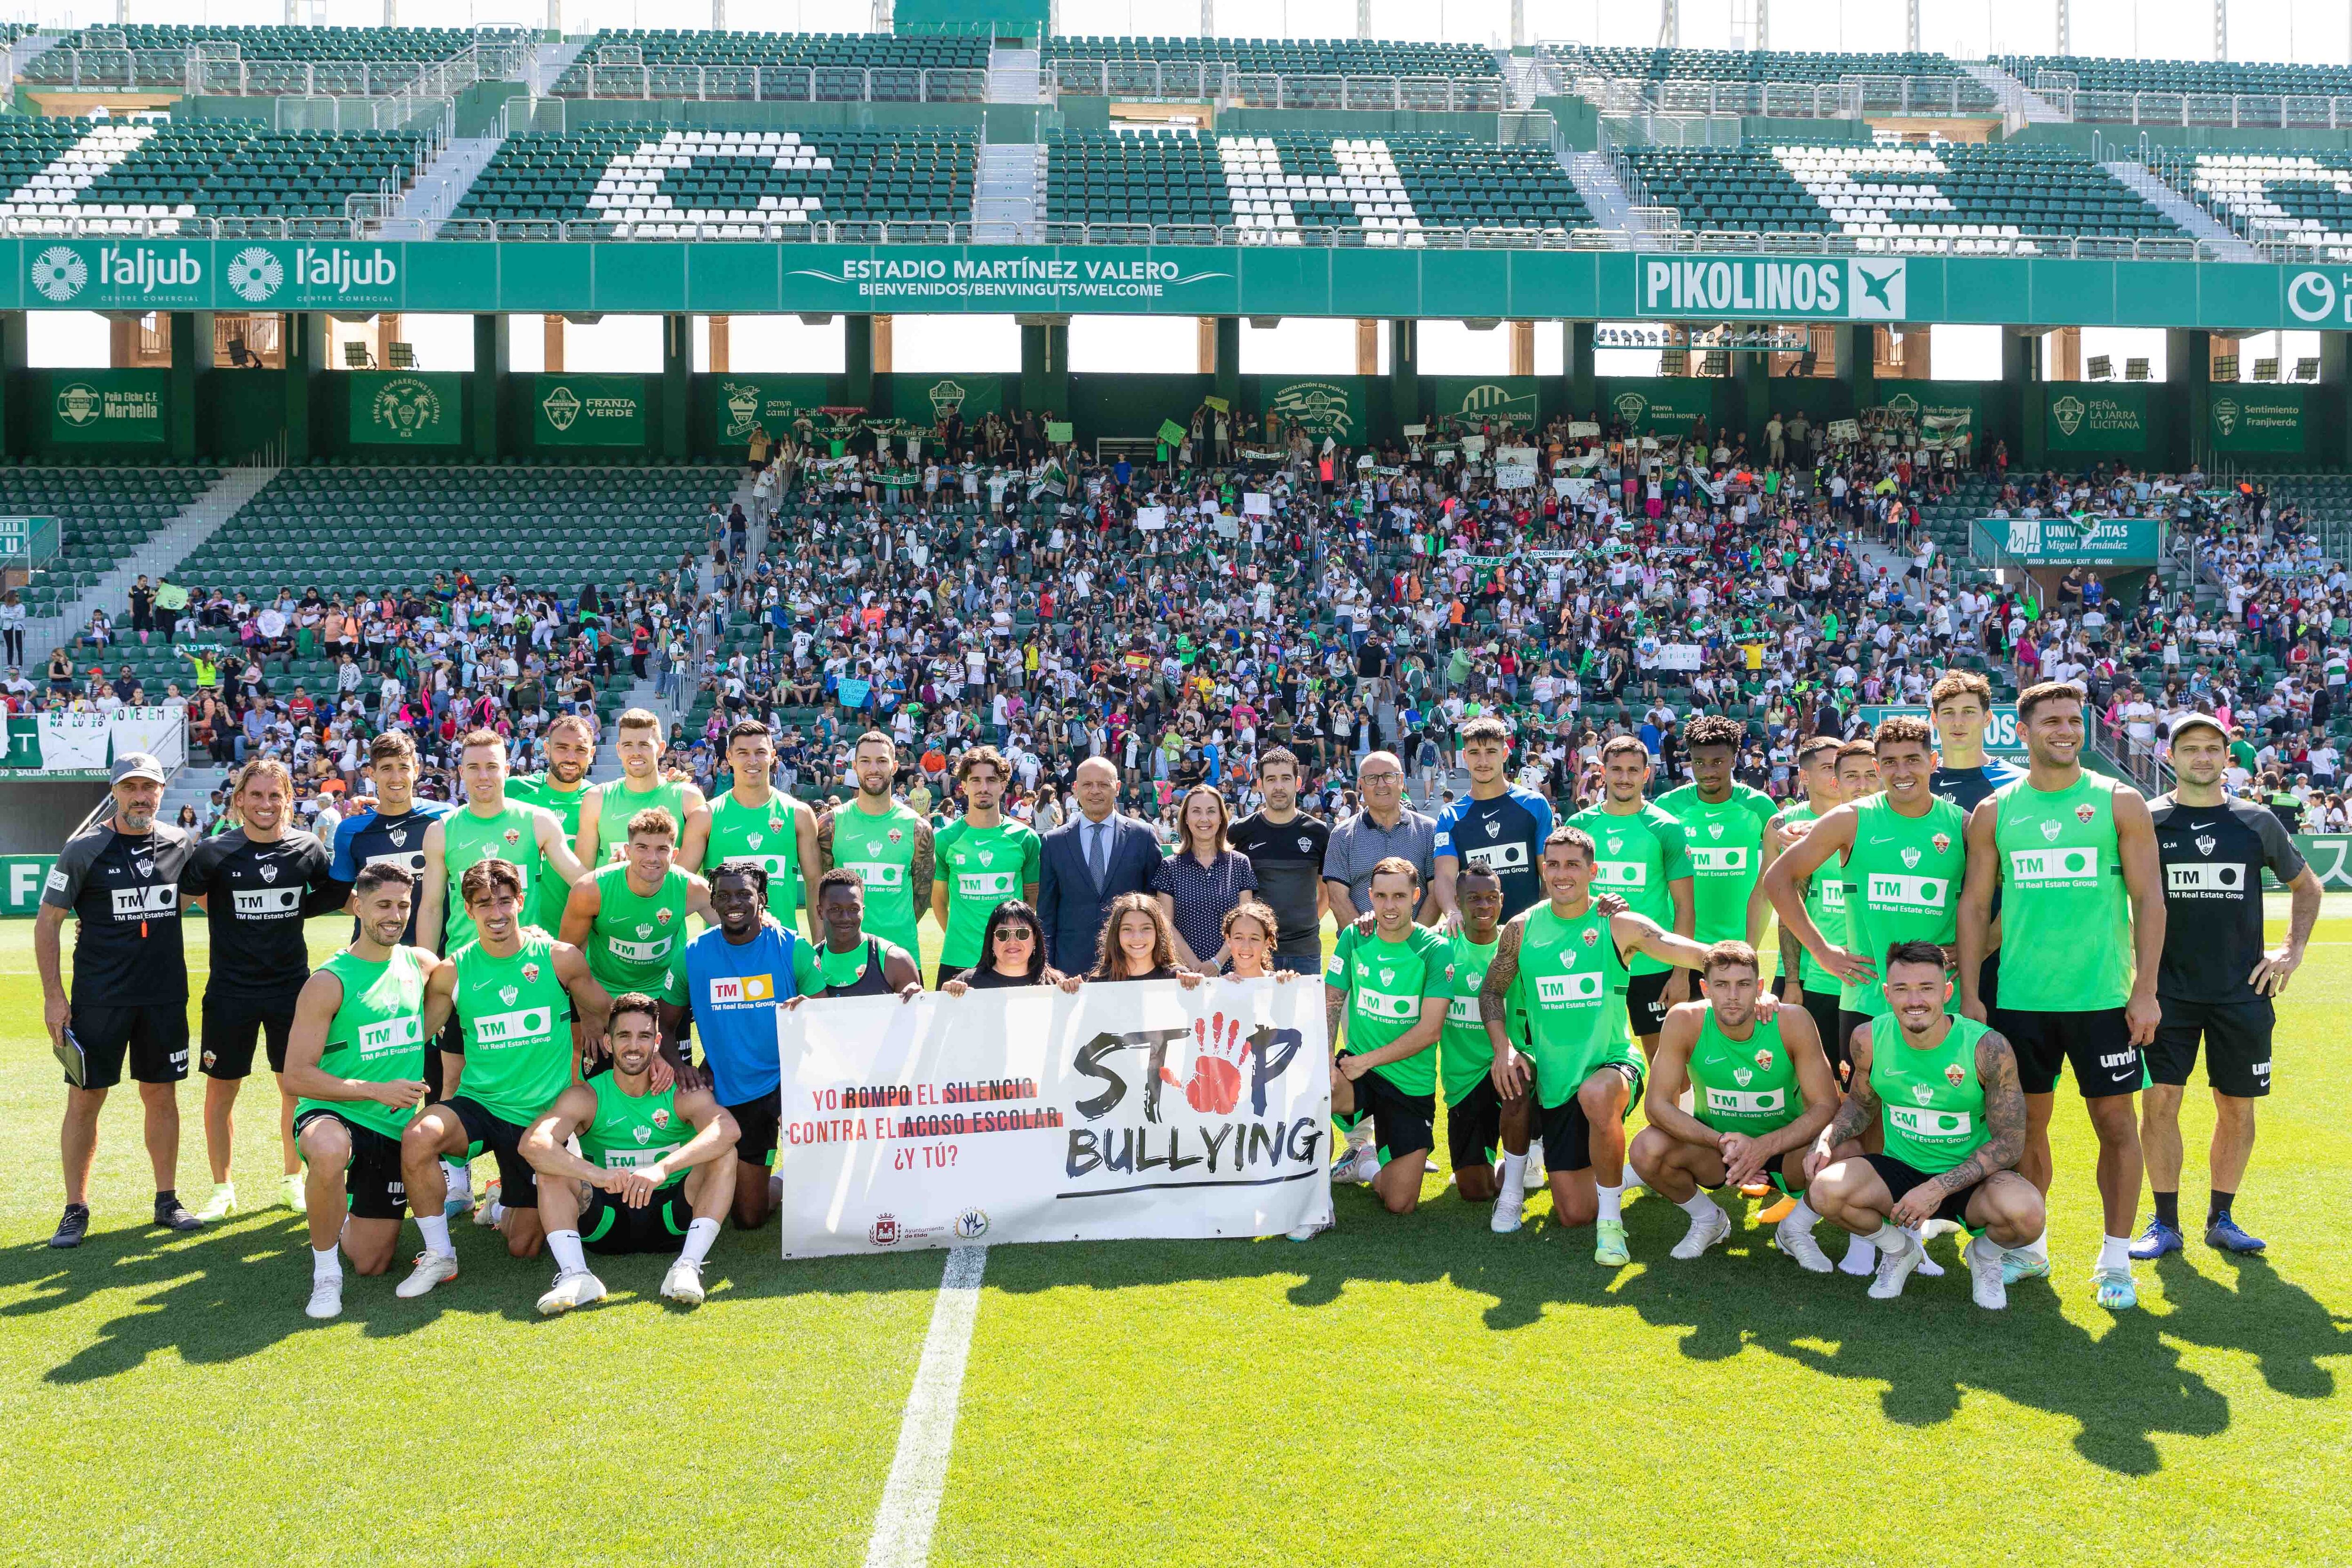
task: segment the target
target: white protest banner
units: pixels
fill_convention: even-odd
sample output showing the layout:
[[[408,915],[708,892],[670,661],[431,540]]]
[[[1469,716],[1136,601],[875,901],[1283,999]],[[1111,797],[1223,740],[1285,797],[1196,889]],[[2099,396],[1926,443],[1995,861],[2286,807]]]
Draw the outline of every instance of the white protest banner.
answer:
[[[1570,477],[1563,476],[1553,479],[1554,492],[1570,500],[1581,502],[1594,489],[1594,480],[1588,477]]]
[[[1244,514],[1250,516],[1272,516],[1271,495],[1266,492],[1244,492]]]
[[[1537,447],[1524,446],[1498,446],[1496,452],[1496,460],[1498,465],[1516,465],[1535,466],[1538,460]]]
[[[776,1169],[782,1181],[782,1255],[797,1258],[991,1242],[1275,1236],[1331,1219],[1328,1154],[1330,1096],[1321,984],[1213,981],[1187,992],[1175,981],[1086,986],[1076,996],[1045,986],[919,996],[820,999],[778,1015],[782,1117]]]
[[[1427,435],[1428,426],[1425,423],[1405,424],[1401,427],[1402,435],[1408,437],[1419,437]]]
[[[110,716],[109,731],[115,756],[139,751],[153,754],[166,769],[176,768],[185,763],[185,710],[176,707],[150,706],[121,708]]]
[[[1588,439],[1600,437],[1601,426],[1595,421],[1570,421],[1567,427],[1567,437],[1570,439]]]
[[[1661,644],[1658,648],[1655,662],[1658,668],[1677,671],[1696,671],[1701,667],[1702,650],[1698,645],[1682,644]]]
[[[1145,531],[1161,531],[1168,527],[1169,511],[1165,506],[1139,507],[1136,515],[1136,522],[1139,529]]]
[[[1537,470],[1533,465],[1498,464],[1494,471],[1496,488],[1507,490],[1533,489],[1537,482]]]
[[[1214,531],[1219,537],[1226,539],[1238,539],[1240,527],[1239,519],[1229,516],[1219,516],[1213,520]]]
[[[1857,419],[1839,419],[1829,422],[1826,428],[1828,438],[1833,441],[1858,439],[1860,433],[1860,425]]]
[[[1462,449],[1466,453],[1475,458],[1484,453],[1488,444],[1487,437],[1483,435],[1475,434],[1463,437],[1460,443]]]
[[[105,771],[109,765],[110,716],[97,711],[43,711],[38,715],[41,768],[48,773]]]

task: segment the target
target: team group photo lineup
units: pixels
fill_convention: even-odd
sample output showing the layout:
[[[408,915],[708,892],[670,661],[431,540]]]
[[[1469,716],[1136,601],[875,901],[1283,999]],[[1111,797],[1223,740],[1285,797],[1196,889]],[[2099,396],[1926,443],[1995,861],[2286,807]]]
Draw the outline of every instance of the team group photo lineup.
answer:
[[[2120,1313],[2139,1305],[2135,1266],[2199,1242],[2234,1254],[2264,1248],[2234,1212],[2270,1076],[2274,1012],[2317,920],[2321,889],[2275,812],[2231,791],[2233,731],[2206,710],[2175,715],[2161,742],[2178,783],[2156,800],[2084,765],[2095,704],[2079,679],[2033,682],[2015,700],[2016,763],[1986,753],[1991,683],[1955,668],[1902,713],[1759,726],[1717,711],[1600,738],[1512,703],[1450,696],[1421,715],[1381,672],[1360,677],[1371,723],[1362,748],[1319,765],[1244,723],[1205,771],[1196,747],[1157,752],[1147,771],[1087,754],[1057,780],[969,735],[947,759],[913,757],[884,729],[845,734],[839,791],[815,807],[782,787],[772,726],[737,717],[717,736],[721,776],[698,785],[645,710],[618,717],[619,778],[588,784],[595,721],[566,713],[539,737],[543,770],[515,773],[509,736],[485,726],[449,737],[436,799],[409,732],[378,732],[325,835],[302,826],[289,766],[256,748],[206,832],[158,820],[163,773],[143,753],[116,759],[110,805],[62,847],[34,928],[48,1032],[66,1069],[63,1212],[49,1246],[77,1247],[113,1204],[90,1185],[103,1105],[129,1077],[155,1173],[152,1224],[194,1232],[272,1193],[266,1175],[231,1170],[232,1117],[259,1051],[274,1085],[283,1167],[275,1194],[306,1220],[313,1268],[287,1306],[332,1319],[383,1275],[399,1299],[462,1285],[455,1226],[553,1268],[541,1313],[596,1302],[621,1255],[651,1254],[667,1300],[699,1304],[722,1232],[757,1233],[794,1176],[782,1102],[779,1021],[842,998],[940,994],[948,1023],[1027,987],[1322,984],[1335,1186],[1370,1189],[1335,1223],[1372,1227],[1426,1204],[1462,1205],[1461,1247],[1524,1245],[1529,1192],[1548,1192],[1559,1268],[1699,1258],[1745,1222],[1744,1195],[1787,1264],[1885,1301],[1952,1262],[1978,1308],[2003,1310],[2019,1280],[2049,1279]],[[2220,1115],[2203,1221],[2180,1219],[2179,1103],[2200,1054]],[[195,1068],[213,1189],[194,1210],[177,1194],[180,1083]],[[2099,1250],[2057,1269],[2046,1239],[2052,1203],[2099,1211]],[[2077,1100],[2096,1138],[2095,1167],[2058,1170],[2049,1129]],[[305,921],[349,915],[349,943],[313,967]],[[200,996],[190,999],[183,922],[201,919],[211,943]],[[2263,942],[2263,873],[2292,895],[2284,944]],[[1372,749],[1392,718],[1415,727],[1411,746]],[[1409,790],[1416,751],[1438,796]]]

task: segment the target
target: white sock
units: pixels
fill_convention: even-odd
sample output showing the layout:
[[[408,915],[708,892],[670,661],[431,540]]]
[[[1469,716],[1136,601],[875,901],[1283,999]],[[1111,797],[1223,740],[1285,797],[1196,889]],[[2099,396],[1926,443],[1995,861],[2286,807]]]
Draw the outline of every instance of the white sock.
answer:
[[[1856,1234],[1852,1236],[1847,1253],[1847,1258],[1853,1258],[1860,1254],[1875,1254],[1877,1247],[1876,1232],[1870,1236]]]
[[[1597,1221],[1622,1223],[1622,1204],[1623,1185],[1601,1185],[1596,1183],[1595,1188],[1598,1204]]]
[[[509,1212],[507,1206],[500,1202],[493,1201],[488,1206],[488,1217],[494,1226],[502,1222]]]
[[[1703,1189],[1696,1190],[1693,1197],[1679,1204],[1680,1207],[1696,1220],[1707,1221],[1713,1215],[1720,1212],[1712,1196]]]
[[[1803,1198],[1800,1198],[1795,1207],[1782,1223],[1802,1231],[1811,1231],[1818,1223],[1821,1217]]]
[[[415,1218],[428,1252],[442,1257],[455,1257],[454,1246],[451,1240],[446,1219],[440,1213],[416,1215]]]
[[[2128,1272],[2130,1268],[2129,1248],[2131,1245],[2131,1238],[2104,1235],[2101,1251],[2095,1267],[2099,1270],[2116,1269]]]
[[[441,1161],[450,1196],[468,1197],[471,1192],[470,1167],[467,1163],[445,1157]]]
[[[690,1222],[680,1255],[681,1260],[699,1264],[704,1260],[720,1233],[719,1221],[698,1217]]]
[[[580,1234],[574,1229],[547,1231],[545,1237],[548,1247],[556,1259],[560,1271],[565,1273],[586,1272],[586,1266]]]
[[[2046,1229],[2032,1241],[2011,1250],[2032,1255],[2044,1262],[2048,1262],[2048,1240]]]
[[[1500,1187],[1506,1193],[1524,1194],[1528,1154],[1513,1154],[1506,1151],[1501,1159]]]
[[[334,1245],[325,1249],[312,1249],[314,1280],[333,1279],[340,1279],[341,1272],[339,1250]]]

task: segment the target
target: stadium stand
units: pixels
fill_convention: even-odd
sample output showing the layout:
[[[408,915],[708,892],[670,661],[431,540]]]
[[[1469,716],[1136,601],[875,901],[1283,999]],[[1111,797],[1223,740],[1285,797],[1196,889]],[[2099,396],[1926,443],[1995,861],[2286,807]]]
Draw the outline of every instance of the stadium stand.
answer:
[[[306,91],[333,94],[388,93],[415,80],[427,66],[457,57],[491,34],[459,28],[368,26],[363,27],[137,24],[84,26],[29,62],[22,84],[35,89],[102,86],[219,91]],[[197,63],[198,59],[243,62],[245,69],[217,69]]]
[[[0,511],[9,515],[53,516],[60,520],[60,552],[49,567],[33,572],[20,594],[29,615],[37,618],[52,614],[134,552],[221,476],[217,468],[105,465],[101,467],[0,467]]]
[[[1244,104],[1346,108],[1499,108],[1503,85],[1494,54],[1473,45],[1359,40],[1265,40],[1222,37],[1137,37],[1055,36],[1041,49],[1041,78],[1055,92],[1080,96],[1187,100],[1236,99]],[[1433,91],[1405,87],[1407,82],[1444,83]],[[1400,84],[1385,91],[1377,83]]]
[[[990,49],[987,38],[835,33],[790,34],[634,29],[600,30],[557,79],[554,96],[586,98],[729,97],[791,100],[979,101],[984,98]]]
[[[278,132],[241,120],[162,124],[13,115],[0,120],[0,216],[23,230],[43,232],[47,226],[114,220],[125,233],[164,220],[205,216],[341,217],[349,195],[400,189],[415,175],[423,147],[419,138],[394,132]]]
[[[517,135],[509,139],[455,207],[455,219],[592,221],[614,225],[615,237],[675,237],[677,224],[845,223],[955,223],[971,217],[977,142],[975,132],[960,129],[687,131],[650,123],[605,125],[588,132]]]
[[[2336,252],[2352,243],[2352,153],[2317,149],[2273,152],[2194,152],[2154,161],[2155,173],[2231,228],[2256,239],[2288,239]]]
[[[1850,77],[1942,77],[1964,75],[1955,62],[1943,55],[1920,52],[1806,52],[1688,48],[1596,47],[1579,51],[1591,72],[1613,79],[1798,83],[1830,86]]]
[[[1785,143],[1718,148],[1630,147],[1625,154],[1652,203],[1678,208],[1684,226],[1707,231],[1851,235],[1870,248],[2037,252],[2081,237],[2110,240],[2188,237],[2175,223],[2090,160],[2060,148],[2028,144],[1949,144],[1934,147],[1875,147],[1849,143],[1813,146]]]
[[[2120,93],[2154,92],[2224,95],[2352,95],[2352,66],[2266,63],[2222,60],[2127,59],[2074,56],[2006,56],[1999,64],[2032,89],[2051,75],[2081,90]]]
[[[1271,230],[1324,227],[1385,229],[1590,226],[1593,216],[1548,147],[1504,145],[1452,136],[1334,137],[1302,134],[1205,137],[1187,132],[1066,132],[1048,140],[1046,207],[1049,222],[1221,226]]]
[[[676,563],[702,544],[698,523],[710,503],[726,500],[735,486],[732,468],[693,466],[633,468],[509,466],[490,468],[311,467],[283,471],[177,570],[178,580],[255,595],[273,594],[281,586],[331,585],[342,592],[396,590],[462,570],[486,584],[509,575],[522,587],[572,592],[584,580],[614,584]]]

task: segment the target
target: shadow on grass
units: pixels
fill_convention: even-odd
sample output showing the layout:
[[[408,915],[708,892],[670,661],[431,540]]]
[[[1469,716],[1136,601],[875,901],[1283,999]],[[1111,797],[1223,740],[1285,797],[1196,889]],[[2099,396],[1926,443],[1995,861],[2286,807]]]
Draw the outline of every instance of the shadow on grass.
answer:
[[[0,1307],[0,1321],[31,1320],[84,1308],[103,1297],[129,1294],[121,1310],[82,1336],[61,1330],[55,1338],[65,1356],[43,1374],[50,1384],[84,1384],[138,1369],[161,1352],[198,1366],[233,1363],[309,1331],[354,1324],[372,1338],[394,1339],[427,1328],[446,1314],[499,1318],[520,1325],[551,1323],[536,1311],[536,1300],[552,1279],[551,1260],[510,1258],[499,1237],[466,1226],[455,1232],[463,1274],[424,1298],[403,1301],[393,1291],[410,1268],[407,1252],[383,1276],[362,1277],[345,1267],[343,1317],[322,1324],[303,1316],[310,1281],[308,1236],[297,1215],[275,1213],[243,1216],[184,1238],[142,1225],[93,1231],[79,1249],[54,1250],[37,1242],[0,1251],[0,1296],[21,1297]],[[835,1259],[815,1266],[784,1263],[776,1254],[773,1226],[753,1234],[725,1232],[707,1268],[708,1310],[766,1300],[937,1289],[941,1264],[936,1252]],[[616,1297],[587,1310],[598,1317],[634,1311],[683,1316],[690,1310],[658,1297],[658,1285],[674,1253],[592,1258],[592,1266]]]
[[[1970,1300],[1967,1273],[1948,1241],[1936,1244],[1944,1279],[1915,1277],[1898,1302],[1870,1301],[1864,1279],[1805,1275],[1769,1245],[1769,1230],[1738,1224],[1728,1245],[1691,1264],[1666,1256],[1683,1229],[1681,1214],[1661,1199],[1636,1199],[1626,1210],[1635,1266],[1608,1270],[1591,1262],[1591,1228],[1563,1229],[1537,1218],[1517,1237],[1488,1234],[1486,1207],[1442,1194],[1402,1219],[1381,1213],[1367,1194],[1340,1192],[1338,1228],[1307,1243],[1139,1242],[994,1248],[987,1285],[1014,1293],[1070,1287],[1108,1289],[1190,1280],[1297,1276],[1287,1300],[1310,1310],[1336,1305],[1351,1283],[1449,1285],[1488,1300],[1486,1326],[1506,1331],[1538,1323],[1552,1307],[1632,1311],[1651,1327],[1681,1330],[1679,1352],[1692,1361],[1725,1361],[1756,1350],[1822,1375],[1880,1384],[1886,1420],[1923,1428],[1951,1421],[1972,1389],[2074,1421],[2076,1450],[2088,1461],[2121,1475],[2150,1475],[2163,1468],[2156,1436],[2219,1437],[2231,1425],[2230,1401],[2180,1359],[2183,1346],[2238,1351],[2253,1357],[2272,1390],[2298,1399],[2330,1399],[2337,1381],[2323,1359],[2352,1354],[2352,1321],[2336,1316],[2258,1258],[2238,1262],[2236,1288],[2175,1258],[2161,1272],[2167,1313],[2127,1312],[2088,1329],[2062,1316],[2049,1282],[2013,1286],[2006,1312],[1984,1312]],[[1842,1250],[1832,1227],[1823,1226],[1831,1252]]]

